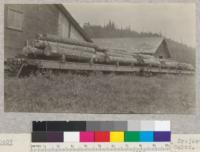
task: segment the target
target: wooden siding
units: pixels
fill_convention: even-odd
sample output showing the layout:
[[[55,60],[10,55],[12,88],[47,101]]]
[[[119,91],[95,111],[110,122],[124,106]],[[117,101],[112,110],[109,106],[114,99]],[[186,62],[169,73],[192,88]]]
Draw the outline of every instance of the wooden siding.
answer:
[[[58,28],[58,32],[59,36],[61,36],[63,38],[69,38],[70,28],[70,23],[68,19],[60,12],[59,15]]]
[[[157,49],[156,53],[154,54],[156,57],[165,58],[170,58],[169,49],[168,51],[167,45],[165,41],[162,41],[162,42],[158,48]]]
[[[70,38],[73,39],[81,41],[85,41],[84,40],[80,33],[72,26],[71,25],[71,29]]]
[[[4,29],[5,51],[5,58],[12,57],[16,55],[21,52],[22,49],[25,44],[26,40],[31,40],[35,38],[37,33],[44,33],[57,34],[58,20],[58,15],[59,11],[52,5],[40,5],[34,4],[36,5],[20,4],[9,4],[5,5],[5,24],[6,22]],[[10,8],[23,13],[23,17],[22,30],[16,30],[12,29],[7,26],[7,21],[8,15],[7,13]]]
[[[69,37],[73,39],[81,40],[85,41],[81,34],[72,26],[70,22],[65,15],[62,15],[62,19],[65,18],[64,25],[59,25],[59,14],[64,13],[58,9],[60,8],[56,7],[56,5],[48,4],[41,5],[37,4],[6,4],[4,9],[5,13],[4,24],[5,22],[4,31],[4,52],[5,58],[17,56],[15,55],[19,54],[22,50],[22,49],[25,44],[26,40],[33,40],[36,36],[36,34],[41,33],[46,33],[50,34],[59,35],[59,33],[63,33],[63,29],[65,32],[64,37]],[[22,23],[22,27],[20,30],[11,28],[9,28],[7,23],[8,15],[8,9],[13,9],[11,10],[19,11],[23,16]],[[67,28],[63,28],[61,32],[60,27],[65,27]]]

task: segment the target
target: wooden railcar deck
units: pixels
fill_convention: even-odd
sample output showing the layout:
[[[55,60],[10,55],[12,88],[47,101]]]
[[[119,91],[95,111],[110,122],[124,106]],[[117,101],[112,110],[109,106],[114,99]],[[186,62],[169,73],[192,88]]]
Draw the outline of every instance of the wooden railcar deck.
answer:
[[[154,67],[138,66],[122,66],[102,64],[93,64],[87,63],[71,62],[67,62],[48,60],[28,59],[26,59],[23,63],[18,74],[19,76],[23,69],[23,68],[34,67],[35,67],[38,69],[57,70],[61,70],[82,71],[94,71],[111,72],[130,73],[138,73],[142,72],[145,73],[164,74],[194,74],[194,71],[186,70],[175,69]]]

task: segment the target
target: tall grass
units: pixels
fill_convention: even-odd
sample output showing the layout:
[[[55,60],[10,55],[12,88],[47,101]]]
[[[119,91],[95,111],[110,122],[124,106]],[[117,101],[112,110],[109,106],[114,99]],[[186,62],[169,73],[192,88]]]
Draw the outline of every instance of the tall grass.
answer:
[[[21,78],[5,77],[5,111],[32,112],[59,112],[92,113],[191,113],[194,111],[195,103],[195,85],[193,76],[183,76],[167,75],[147,77],[143,77],[132,75],[118,75],[110,74],[112,75],[95,74],[88,76],[68,74],[61,74],[57,75],[53,74],[49,74],[45,75],[40,75]]]

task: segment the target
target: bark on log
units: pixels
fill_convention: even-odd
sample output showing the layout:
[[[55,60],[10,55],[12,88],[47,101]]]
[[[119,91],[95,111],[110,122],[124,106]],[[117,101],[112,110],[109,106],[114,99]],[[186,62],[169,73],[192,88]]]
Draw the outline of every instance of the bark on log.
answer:
[[[95,53],[95,49],[93,48],[81,46],[75,45],[66,44],[62,43],[55,42],[43,41],[43,44],[44,42],[46,46],[51,46],[49,47],[53,46],[51,47],[57,47],[58,49],[61,48],[74,50],[78,50],[90,53]],[[41,41],[38,42],[41,43]]]
[[[88,47],[95,48],[95,49],[99,47],[93,43],[81,41],[74,40],[65,38],[65,39],[55,35],[45,34],[47,35],[40,35],[39,39],[42,40],[44,40],[54,42],[58,42],[67,44],[76,45]]]

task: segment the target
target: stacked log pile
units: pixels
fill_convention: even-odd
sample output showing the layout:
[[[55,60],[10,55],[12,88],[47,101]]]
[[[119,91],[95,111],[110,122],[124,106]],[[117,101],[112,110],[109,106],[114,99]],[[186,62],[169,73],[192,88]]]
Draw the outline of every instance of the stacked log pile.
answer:
[[[194,70],[193,66],[189,64],[183,63],[179,63],[173,60],[161,59],[155,57],[151,55],[140,54],[136,53],[135,54],[126,50],[118,49],[114,49],[100,48],[96,45],[92,43],[88,42],[82,42],[74,40],[68,39],[63,39],[59,37],[51,35],[41,35],[30,44],[28,43],[23,49],[23,53],[26,57],[31,58],[39,59],[54,60],[70,61],[77,62],[97,63],[99,64],[112,64],[119,65],[134,66],[132,65],[139,66],[157,67],[162,68],[178,68],[183,69]]]
[[[51,58],[57,59],[74,60],[82,62],[83,61],[87,62],[91,60],[91,59],[95,57],[96,50],[95,49],[96,46],[91,44],[87,43],[78,42],[66,39],[65,41],[61,39],[46,38],[46,39],[42,37],[42,38],[35,40],[32,43],[32,45],[27,45],[23,50],[23,54],[30,57],[30,56],[33,57],[37,58],[38,57],[43,57],[46,59],[53,59]]]
[[[158,58],[156,58],[150,55],[140,55],[143,60],[144,64],[144,65],[149,66],[147,65],[154,67],[160,67],[161,66],[160,59]]]

